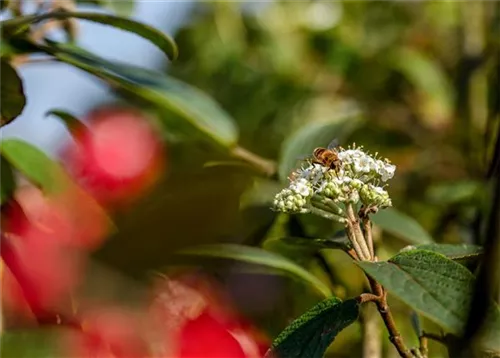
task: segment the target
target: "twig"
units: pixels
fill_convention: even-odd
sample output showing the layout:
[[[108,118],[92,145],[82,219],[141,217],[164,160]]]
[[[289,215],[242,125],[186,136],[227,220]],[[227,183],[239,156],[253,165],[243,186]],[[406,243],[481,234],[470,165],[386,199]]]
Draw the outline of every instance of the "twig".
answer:
[[[359,303],[374,302],[378,301],[381,297],[371,293],[363,293],[357,297]]]
[[[421,335],[423,336],[419,337],[419,351],[423,357],[427,357],[428,355],[428,337],[424,336],[426,335]]]
[[[369,277],[369,281],[373,291],[378,298],[374,301],[387,329],[389,333],[389,339],[396,349],[401,357],[406,358],[413,358],[414,356],[406,346],[397,328],[393,317],[389,307],[387,303],[387,294],[383,287],[377,282]],[[380,292],[380,295],[376,294]]]
[[[446,344],[446,336],[430,333],[424,332],[423,331],[422,338],[429,339],[439,342],[443,344]]]
[[[353,260],[357,261],[361,260],[360,259],[357,254],[356,252],[353,248],[349,249],[351,250],[345,251]]]

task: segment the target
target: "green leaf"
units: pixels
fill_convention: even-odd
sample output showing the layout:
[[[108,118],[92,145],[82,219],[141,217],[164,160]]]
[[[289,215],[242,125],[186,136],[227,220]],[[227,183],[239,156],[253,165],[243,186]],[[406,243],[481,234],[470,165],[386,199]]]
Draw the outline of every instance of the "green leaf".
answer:
[[[364,271],[378,281],[391,293],[407,304],[413,309],[425,316],[453,334],[461,334],[466,321],[471,300],[471,295],[474,288],[474,277],[471,272],[461,265],[440,254],[425,250],[412,250],[407,252],[400,253],[386,262],[356,262]]]
[[[453,109],[453,89],[443,68],[439,67],[439,63],[426,55],[425,53],[408,47],[409,48],[399,48],[388,57],[395,68],[402,73],[415,88],[417,92],[421,95],[422,104],[419,106],[423,116],[438,119],[451,117]]]
[[[0,110],[1,114],[0,123],[0,127],[10,122],[22,113],[26,103],[22,81],[15,70],[6,59],[1,58],[1,75],[0,79],[1,83],[0,92],[0,100],[1,106]]]
[[[463,181],[456,181],[449,183],[442,183],[434,185],[426,192],[426,196],[435,203],[441,205],[450,205],[458,203],[470,202],[478,198],[486,189],[480,181],[465,180]]]
[[[307,249],[316,251],[322,249],[339,249],[344,251],[348,251],[353,247],[347,236],[343,235],[343,236],[327,238],[312,238],[290,237],[286,237],[275,239],[286,244],[291,246],[295,246],[302,249],[307,250]]]
[[[421,226],[417,221],[403,213],[393,208],[386,208],[388,209],[381,210],[377,213],[371,216],[372,222],[391,234],[413,244],[417,244],[430,243],[434,241],[426,231]]]
[[[319,303],[290,324],[274,341],[269,351],[267,352],[265,357],[284,358],[319,358],[323,357],[326,350],[334,340],[338,333],[357,320],[359,313],[359,305],[357,301],[353,299],[343,302],[335,296]]]
[[[132,0],[124,0],[120,1],[112,0],[106,0],[105,2],[105,6],[120,16],[131,16],[135,9],[135,2]]]
[[[37,148],[26,142],[18,139],[5,139],[0,144],[0,150],[2,155],[7,161],[27,178],[47,192],[54,192],[62,189],[62,183],[67,179],[66,175],[60,165],[52,160],[47,155]]]
[[[190,129],[195,129],[198,133],[224,147],[231,147],[236,144],[238,137],[238,130],[233,120],[217,103],[204,93],[196,88],[163,74],[133,66],[108,61],[73,46],[52,43],[51,47],[45,47],[44,50],[54,55],[60,60],[76,66],[106,81],[115,87],[121,89],[135,98],[139,98],[160,109],[176,115],[162,116],[167,129],[174,131]],[[190,135],[194,135],[191,130]]]
[[[3,156],[0,156],[0,204],[5,203],[12,195],[15,190],[16,185],[14,175],[12,169],[10,165]]]
[[[281,150],[279,168],[278,170],[280,179],[284,180],[289,176],[293,169],[297,167],[298,161],[305,156],[311,156],[314,148],[322,146],[327,146],[333,139],[337,138],[341,143],[351,134],[354,129],[360,125],[361,120],[357,112],[345,114],[344,116],[327,122],[311,123],[303,127],[285,141],[282,146]]]
[[[135,8],[135,0],[118,0],[120,1],[112,0],[77,0],[77,4],[89,4],[96,5],[101,7],[106,8],[112,11],[116,14],[120,16],[131,16]]]
[[[61,20],[71,18],[77,18],[111,26],[123,30],[134,33],[150,41],[160,48],[167,56],[170,60],[175,60],[178,55],[178,50],[174,41],[164,33],[146,24],[130,19],[112,15],[92,12],[81,12],[55,11],[39,15],[34,15],[14,18],[3,22],[3,28],[10,32],[15,31],[20,31],[29,25],[50,19],[56,19]]]
[[[49,111],[44,115],[46,116],[53,115],[59,118],[64,124],[70,132],[82,126],[84,124],[74,116],[66,111],[57,109],[54,109]]]
[[[431,251],[442,254],[450,259],[467,266],[470,263],[474,263],[480,258],[483,253],[483,248],[477,245],[459,244],[428,244],[413,246],[408,246],[400,251],[408,251],[417,249],[420,250],[426,250]]]
[[[56,330],[46,329],[35,329],[31,330],[18,330],[10,332],[6,331],[2,332],[1,337],[1,357],[6,358],[51,358],[59,356],[55,344],[57,339]]]
[[[309,284],[325,297],[331,296],[331,290],[322,282],[316,277],[292,261],[280,255],[259,248],[234,244],[212,244],[210,245],[202,245],[180,251],[179,254],[183,256],[204,257],[230,259],[263,266],[274,271],[278,271],[287,273],[294,277],[299,278]]]

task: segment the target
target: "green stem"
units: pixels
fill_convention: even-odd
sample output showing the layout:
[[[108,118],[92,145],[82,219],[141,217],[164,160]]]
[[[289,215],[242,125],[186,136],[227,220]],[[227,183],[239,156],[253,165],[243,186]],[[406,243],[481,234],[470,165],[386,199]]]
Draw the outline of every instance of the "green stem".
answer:
[[[235,157],[243,160],[249,163],[267,176],[271,176],[275,174],[277,169],[275,162],[267,159],[265,159],[252,152],[251,152],[244,148],[239,146],[235,146],[231,151],[231,155]]]
[[[337,215],[342,216],[344,215],[344,212],[332,199],[315,195],[311,199],[312,202],[319,203],[324,206],[328,208],[330,209],[328,210]]]
[[[312,206],[309,208],[310,212],[319,216],[321,216],[329,220],[331,220],[343,223],[345,219],[339,216],[333,214],[328,211],[327,208],[323,209],[316,206]]]

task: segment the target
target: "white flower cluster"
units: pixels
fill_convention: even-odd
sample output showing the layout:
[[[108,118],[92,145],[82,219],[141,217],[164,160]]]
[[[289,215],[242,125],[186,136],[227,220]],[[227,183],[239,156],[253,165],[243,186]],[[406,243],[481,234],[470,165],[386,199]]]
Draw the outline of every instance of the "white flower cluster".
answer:
[[[299,169],[292,173],[289,186],[277,194],[274,201],[274,207],[277,211],[300,213],[324,211],[336,215],[343,212],[342,207],[348,204],[356,204],[360,202],[367,208],[377,209],[387,207],[392,205],[388,192],[380,185],[393,177],[396,169],[387,159],[383,160],[377,159],[377,155],[373,156],[367,153],[360,147],[354,147],[346,149],[340,149],[337,154],[341,163],[339,167],[334,169],[309,161],[306,166]]]
[[[308,180],[304,178],[299,179],[291,182],[288,188],[283,189],[281,192],[276,195],[274,202],[274,207],[278,210],[284,212],[289,212],[306,213],[310,211],[307,207],[308,202],[313,193],[313,186]]]
[[[396,167],[387,160],[381,160],[371,156],[363,151],[361,146],[360,148],[349,149],[341,151],[338,154],[339,159],[343,162],[342,170],[349,171],[357,178],[364,181],[371,180],[377,180],[385,182],[392,178],[394,175]]]

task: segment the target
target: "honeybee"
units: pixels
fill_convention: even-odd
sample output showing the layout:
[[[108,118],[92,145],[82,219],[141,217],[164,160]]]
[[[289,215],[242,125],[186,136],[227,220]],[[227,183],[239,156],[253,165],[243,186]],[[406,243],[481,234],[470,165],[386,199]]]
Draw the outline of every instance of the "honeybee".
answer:
[[[312,158],[313,163],[316,163],[334,170],[336,170],[341,167],[342,162],[338,157],[338,153],[336,149],[339,145],[337,139],[333,139],[330,143],[327,148],[321,147],[315,148],[313,152],[313,160]]]

